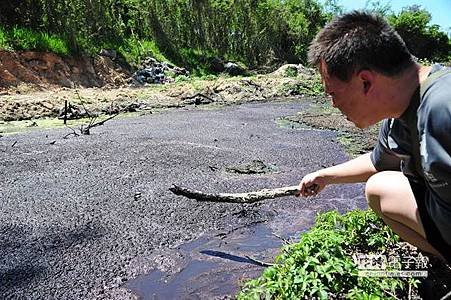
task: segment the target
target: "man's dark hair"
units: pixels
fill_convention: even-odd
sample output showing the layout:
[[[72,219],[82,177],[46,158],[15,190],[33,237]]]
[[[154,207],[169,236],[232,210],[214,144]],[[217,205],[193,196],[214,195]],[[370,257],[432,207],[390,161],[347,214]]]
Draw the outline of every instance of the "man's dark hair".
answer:
[[[343,81],[349,81],[353,73],[364,69],[368,69],[376,71],[387,76],[396,76],[413,64],[414,60],[401,37],[398,34],[382,17],[366,12],[358,11],[354,11],[336,18],[326,25],[316,36],[310,46],[308,55],[309,63],[315,66],[319,66],[322,59],[326,63],[327,69],[330,76],[334,76]]]

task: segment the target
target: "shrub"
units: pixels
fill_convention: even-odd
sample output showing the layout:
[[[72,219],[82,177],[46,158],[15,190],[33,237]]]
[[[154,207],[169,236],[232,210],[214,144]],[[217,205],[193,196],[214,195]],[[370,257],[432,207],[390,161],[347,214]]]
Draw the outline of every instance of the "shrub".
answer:
[[[297,68],[293,67],[287,67],[285,70],[283,75],[286,77],[296,77],[298,75],[298,71]]]
[[[301,240],[297,243],[284,247],[281,254],[276,258],[276,264],[266,269],[260,277],[246,283],[238,295],[238,299],[297,299],[314,298],[325,299],[329,298],[366,299],[372,299],[389,298],[393,295],[402,295],[408,284],[416,284],[416,282],[407,279],[393,278],[362,277],[358,276],[358,268],[352,258],[354,253],[386,253],[387,249],[395,246],[399,239],[375,214],[369,211],[354,211],[343,215],[333,212],[329,212],[319,215],[314,226],[307,232],[301,235]]]
[[[133,62],[137,64],[141,64],[141,59],[145,57],[150,56],[154,58],[159,61],[169,61],[162,53],[155,42],[151,40],[139,40],[135,38],[129,38],[124,41],[124,43],[118,46],[118,51],[125,57],[128,62]]]

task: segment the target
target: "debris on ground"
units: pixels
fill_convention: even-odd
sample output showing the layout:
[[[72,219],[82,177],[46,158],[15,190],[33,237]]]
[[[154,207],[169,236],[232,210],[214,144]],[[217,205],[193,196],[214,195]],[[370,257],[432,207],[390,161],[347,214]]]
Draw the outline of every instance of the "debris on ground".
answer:
[[[166,62],[159,63],[156,59],[151,57],[144,58],[144,60],[139,69],[132,75],[132,79],[141,84],[146,84],[144,83],[153,84],[160,84],[171,81],[170,77],[165,74],[165,71],[170,72],[176,76],[184,75],[185,76],[189,76],[189,71],[184,68],[178,67]]]
[[[253,160],[252,162],[243,164],[237,166],[227,167],[226,170],[227,172],[241,174],[262,174],[271,173],[277,171],[277,167],[267,164],[260,160]]]
[[[76,105],[69,103],[67,106],[67,110],[65,106],[64,106],[59,109],[58,118],[59,119],[64,119],[69,120],[78,119],[86,117],[90,116],[89,115],[86,110],[86,109],[81,106]]]

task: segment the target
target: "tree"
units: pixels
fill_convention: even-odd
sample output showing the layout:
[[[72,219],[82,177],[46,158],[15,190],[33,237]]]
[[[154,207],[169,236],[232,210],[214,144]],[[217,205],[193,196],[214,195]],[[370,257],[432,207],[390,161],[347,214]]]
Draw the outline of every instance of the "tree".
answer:
[[[396,30],[404,40],[411,53],[419,58],[424,58],[434,60],[443,60],[448,58],[451,53],[451,49],[448,37],[446,33],[441,31],[439,25],[429,25],[431,18],[431,14],[426,10],[417,5],[413,5],[405,8],[397,15],[393,14],[388,17],[389,22]]]
[[[372,12],[385,17],[391,13],[392,11],[389,2],[385,3],[383,3],[379,0],[367,0],[365,5],[365,9]]]

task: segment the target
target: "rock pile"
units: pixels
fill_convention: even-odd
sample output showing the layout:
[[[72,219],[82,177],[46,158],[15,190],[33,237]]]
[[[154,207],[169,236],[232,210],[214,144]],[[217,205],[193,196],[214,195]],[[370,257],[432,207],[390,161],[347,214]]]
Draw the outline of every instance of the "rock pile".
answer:
[[[311,76],[315,74],[315,70],[311,68],[306,67],[301,64],[285,64],[272,73],[273,75],[287,77],[302,75],[304,75]]]
[[[168,81],[168,77],[166,76],[165,72],[170,72],[174,74],[174,76],[184,75],[185,76],[189,76],[189,72],[185,68],[181,68],[173,65],[169,63],[165,62],[160,63],[155,59],[151,57],[147,57],[143,62],[139,70],[134,73],[132,77],[135,81],[141,84],[149,83],[152,84],[160,84]]]

